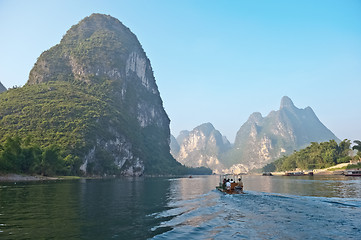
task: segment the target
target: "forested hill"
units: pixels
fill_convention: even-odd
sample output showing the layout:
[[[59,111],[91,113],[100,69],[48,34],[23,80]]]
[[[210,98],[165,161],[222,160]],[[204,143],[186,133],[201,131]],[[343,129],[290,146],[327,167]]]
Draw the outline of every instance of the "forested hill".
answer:
[[[310,146],[295,152],[288,156],[284,156],[273,162],[265,166],[263,169],[265,172],[282,171],[286,171],[298,169],[308,170],[315,169],[320,169],[330,167],[340,163],[344,163],[348,162],[352,159],[349,155],[350,151],[351,151],[350,146],[351,145],[350,140],[344,140],[338,144],[335,140],[331,140],[328,142],[324,142],[320,143],[312,142]]]
[[[154,174],[177,174],[186,173],[187,169],[179,163],[171,156],[169,146],[169,119],[164,109],[149,60],[135,35],[118,20],[110,16],[101,14],[93,14],[71,27],[58,44],[41,54],[30,73],[28,82],[24,87],[10,90],[0,95],[0,144],[5,144],[7,138],[17,136],[23,140],[31,138],[31,143],[43,149],[56,144],[63,159],[81,160],[79,166],[68,166],[77,169],[85,174],[108,174],[131,175]]]

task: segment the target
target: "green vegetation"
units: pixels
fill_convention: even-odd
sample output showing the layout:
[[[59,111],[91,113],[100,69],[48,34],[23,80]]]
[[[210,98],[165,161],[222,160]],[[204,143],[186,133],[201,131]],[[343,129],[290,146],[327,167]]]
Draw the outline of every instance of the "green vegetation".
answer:
[[[103,96],[98,94],[89,87],[81,87],[65,82],[54,82],[52,83],[33,85],[10,90],[0,95],[0,144],[4,144],[7,139],[17,137],[23,140],[30,138],[32,143],[44,149],[56,144],[61,152],[65,155],[65,161],[78,162],[77,158],[82,157],[84,152],[88,151],[91,143],[94,142],[94,134],[100,126],[96,124],[96,119],[100,120],[101,115],[107,116],[106,109],[106,100]],[[86,141],[87,137],[90,141]]]
[[[76,162],[64,161],[61,156],[59,147],[55,145],[51,145],[45,148],[42,148],[35,144],[31,143],[30,136],[23,141],[17,136],[13,138],[8,137],[3,145],[0,145],[0,173],[14,173],[37,174],[48,176],[70,174],[74,173]]]
[[[97,143],[97,139],[115,139],[114,131],[108,129],[121,129],[126,139],[133,144],[133,152],[142,159],[146,159],[145,166],[147,174],[186,174],[195,170],[186,168],[169,156],[165,156],[162,152],[169,152],[168,145],[159,146],[159,140],[168,138],[159,128],[150,126],[144,129],[140,128],[133,116],[124,111],[122,105],[114,101],[114,90],[118,85],[110,80],[98,85],[79,85],[68,82],[59,81],[33,85],[27,85],[21,88],[12,89],[0,95],[0,144],[5,148],[13,140],[23,150],[9,158],[4,157],[0,170],[4,172],[40,173],[49,175],[58,174],[64,174],[81,175],[79,168],[85,156]],[[51,171],[42,171],[33,167],[20,167],[15,161],[22,161],[23,156],[30,146],[33,152],[27,155],[33,155],[38,151],[38,155],[44,154],[45,158],[50,160],[56,154],[64,162]],[[105,173],[110,174],[120,174],[120,170],[115,164],[114,158],[103,147],[97,147],[95,154],[99,163],[89,165],[87,170],[89,174],[101,175]],[[29,160],[36,164],[38,160],[30,158]],[[10,164],[5,162],[15,162]]]
[[[361,156],[361,141],[357,140],[354,141],[355,144],[352,148],[352,150],[357,150],[357,155],[360,160]]]
[[[310,146],[295,152],[291,155],[282,157],[274,162],[266,165],[262,170],[266,172],[281,171],[286,171],[298,169],[308,170],[309,169],[318,169],[330,167],[340,163],[344,163],[348,162],[352,159],[349,155],[350,151],[351,151],[350,146],[351,145],[350,140],[345,139],[337,145],[337,141],[331,140],[328,142],[324,142],[320,143],[312,142]]]
[[[360,169],[361,167],[361,163],[360,162],[356,164],[351,164],[346,167],[346,169]]]

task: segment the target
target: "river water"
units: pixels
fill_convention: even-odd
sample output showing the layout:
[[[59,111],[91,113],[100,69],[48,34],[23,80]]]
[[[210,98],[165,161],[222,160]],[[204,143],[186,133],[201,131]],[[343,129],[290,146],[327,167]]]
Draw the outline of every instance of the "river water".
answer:
[[[0,239],[361,239],[361,178],[338,176],[311,176],[293,177],[243,176],[246,195],[225,195],[214,189],[219,180],[219,176],[195,176],[191,178],[124,178],[120,179],[51,181],[46,182],[0,183]]]

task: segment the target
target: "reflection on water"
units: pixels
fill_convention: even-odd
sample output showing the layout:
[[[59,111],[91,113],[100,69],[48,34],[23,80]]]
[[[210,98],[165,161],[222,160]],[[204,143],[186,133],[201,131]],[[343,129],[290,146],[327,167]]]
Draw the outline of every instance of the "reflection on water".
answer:
[[[246,195],[224,195],[214,189],[219,180],[218,176],[196,176],[192,178],[132,178],[96,180],[61,181],[30,183],[0,183],[0,239],[182,239],[280,239],[323,238],[334,239],[356,239],[361,233],[361,200],[361,178],[349,178],[342,176],[311,176],[293,177],[243,176]]]
[[[180,178],[170,179],[171,185],[170,187],[172,196],[170,198],[177,199],[187,200],[191,198],[196,198],[200,195],[202,195],[208,193],[209,191],[214,189],[219,183],[219,178],[216,176],[197,176],[199,177],[189,178]]]
[[[283,193],[295,195],[331,197],[354,198],[361,198],[361,178],[353,177],[347,177],[340,175],[329,175],[324,176],[291,176],[293,177],[285,176],[244,176],[245,188],[255,191],[274,193]]]
[[[361,221],[359,217],[361,213],[361,203],[360,198],[361,179],[350,179],[342,176],[288,177],[243,176],[246,189],[246,195],[224,195],[213,188],[218,182],[218,177],[213,177],[190,179],[173,179],[171,185],[173,190],[168,203],[172,208],[164,211],[155,216],[166,216],[178,212],[172,218],[152,228],[153,231],[161,228],[170,230],[154,236],[154,239],[283,239],[358,239],[361,233]]]
[[[144,239],[158,233],[149,231],[151,227],[164,219],[155,219],[150,214],[162,211],[168,208],[167,204],[170,187],[170,182],[165,178],[131,178],[127,179],[93,180],[28,183],[2,183],[0,190],[0,239],[113,239]]]

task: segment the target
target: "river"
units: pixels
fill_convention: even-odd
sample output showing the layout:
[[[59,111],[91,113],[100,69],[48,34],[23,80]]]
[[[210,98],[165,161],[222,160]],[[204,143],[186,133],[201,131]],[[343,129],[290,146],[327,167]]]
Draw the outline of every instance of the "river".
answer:
[[[304,176],[300,177],[256,176],[243,176],[246,195],[225,195],[215,190],[219,180],[219,176],[196,176],[189,178],[146,177],[142,178],[101,179],[33,182],[0,183],[0,239],[361,239],[361,178],[340,176]]]

